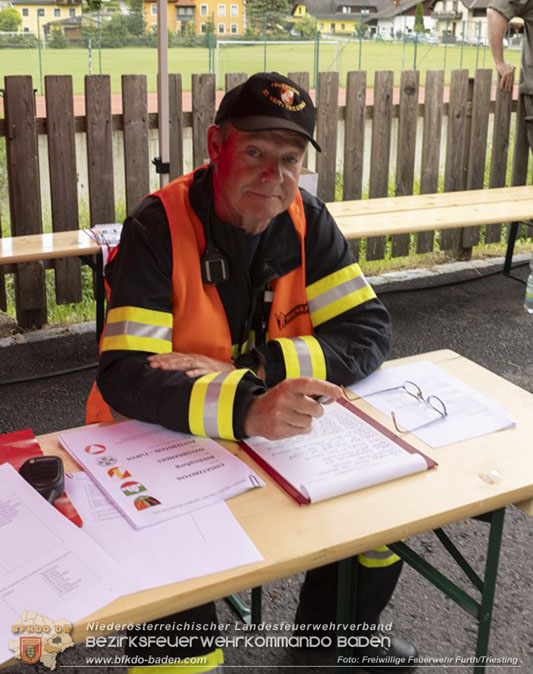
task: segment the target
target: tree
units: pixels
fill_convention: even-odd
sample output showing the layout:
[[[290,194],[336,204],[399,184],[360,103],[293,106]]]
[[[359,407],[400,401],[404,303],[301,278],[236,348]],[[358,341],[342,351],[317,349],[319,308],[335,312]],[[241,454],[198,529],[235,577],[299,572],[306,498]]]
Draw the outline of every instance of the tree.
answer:
[[[20,26],[22,23],[22,18],[20,14],[16,9],[12,8],[8,8],[0,11],[0,31],[10,32],[14,32],[18,31]]]
[[[205,24],[205,47],[212,48],[216,46],[216,42],[215,27],[214,18],[210,17]]]
[[[103,26],[102,35],[102,46],[107,47],[121,47],[128,44],[128,38],[130,38],[129,25],[129,17],[121,14],[116,14]]]
[[[307,14],[294,23],[294,28],[300,31],[302,38],[313,39],[316,37],[317,29],[317,25],[316,21],[314,17],[308,14]]]
[[[267,32],[272,33],[282,33],[285,29],[285,24],[289,14],[291,5],[290,0],[249,0],[246,5],[247,9],[247,18],[250,29],[263,34],[265,26],[265,16]]]
[[[414,29],[415,33],[424,33],[425,30],[424,25],[424,12],[423,3],[418,3],[416,6],[415,20],[414,25]]]
[[[85,0],[85,11],[92,12],[96,12],[101,9],[102,0]]]
[[[145,32],[144,7],[144,0],[129,0],[128,4],[129,4],[131,10],[129,16],[129,30],[132,35],[143,36]]]
[[[355,28],[355,34],[359,37],[364,38],[369,29],[369,27],[367,23],[365,23],[359,22]]]
[[[194,21],[187,21],[185,25],[184,31],[183,36],[184,34],[184,42],[185,46],[190,47],[195,47],[195,39],[196,37]]]
[[[53,25],[50,30],[48,42],[48,46],[52,48],[67,48],[67,40],[61,27],[57,25]]]

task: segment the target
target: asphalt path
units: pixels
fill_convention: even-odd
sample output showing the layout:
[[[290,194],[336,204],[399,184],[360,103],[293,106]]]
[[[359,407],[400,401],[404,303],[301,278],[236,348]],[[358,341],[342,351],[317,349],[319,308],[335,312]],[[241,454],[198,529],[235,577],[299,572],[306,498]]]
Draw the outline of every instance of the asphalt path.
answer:
[[[394,325],[393,358],[444,348],[452,349],[533,393],[533,318],[523,310],[524,286],[499,274],[471,282],[417,291],[383,292],[381,296],[392,316]],[[518,658],[518,666],[505,665],[486,669],[501,674],[533,672],[533,522],[515,507],[507,509],[489,653],[498,658]],[[421,655],[435,657],[474,656],[475,622],[410,568],[404,568],[398,587],[382,618],[384,622],[393,621],[395,631],[415,641]],[[0,386],[0,433],[31,426],[36,435],[82,424],[84,402],[95,371],[88,371],[26,383]],[[0,349],[0,381],[57,371],[93,363],[98,356],[93,334],[83,334],[43,341],[6,346]],[[238,666],[240,672],[263,671],[328,672],[334,663],[332,657],[303,650],[255,647],[229,648],[224,651],[228,670]],[[263,621],[273,623],[292,622],[302,574],[270,584],[264,588]],[[452,525],[446,530],[460,546],[478,572],[482,573],[487,526],[479,522],[468,521]],[[122,667],[88,668],[86,657],[98,655],[120,655],[121,650],[77,647],[68,650],[59,657],[59,670],[66,672],[118,673],[127,671]],[[410,539],[411,545],[458,583],[464,581],[432,533],[427,533]],[[224,602],[216,602],[220,621],[231,625],[228,634],[237,634],[234,616]],[[472,667],[447,666],[418,668],[420,672],[436,672],[447,674],[472,671]],[[47,671],[44,667],[20,664],[8,669],[11,674],[27,674]],[[517,273],[525,278],[527,267],[521,267]]]

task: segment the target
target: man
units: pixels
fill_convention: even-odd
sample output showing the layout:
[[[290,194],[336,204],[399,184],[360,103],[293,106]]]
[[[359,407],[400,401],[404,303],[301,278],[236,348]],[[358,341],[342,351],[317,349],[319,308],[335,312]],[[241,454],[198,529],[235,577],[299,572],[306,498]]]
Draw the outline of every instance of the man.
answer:
[[[523,44],[521,65],[520,88],[524,108],[529,146],[533,149],[533,0],[491,0],[487,12],[489,42],[495,66],[500,76],[500,88],[505,91],[511,91],[513,86],[515,66],[505,61],[503,41],[508,27],[509,21],[515,17],[521,17],[524,21],[525,40]]]
[[[355,262],[346,242],[322,202],[297,187],[308,142],[321,151],[313,136],[315,113],[310,96],[292,81],[276,73],[258,73],[225,95],[208,135],[209,165],[179,179],[144,200],[126,221],[117,257],[106,272],[113,290],[103,337],[97,383],[88,402],[88,421],[110,420],[114,413],[161,424],[183,432],[232,439],[257,435],[276,440],[311,431],[313,419],[324,413],[318,397],[339,398],[342,384],[350,384],[376,370],[389,352],[390,318]],[[360,556],[361,570],[357,600],[359,621],[375,624],[392,593],[400,572],[400,560],[384,547]],[[307,573],[297,614],[298,624],[335,622],[336,566],[332,565]],[[211,604],[160,621],[199,623],[216,632],[216,615]],[[412,645],[397,638],[388,654],[406,658],[417,654]],[[209,667],[216,667],[218,655],[210,653]],[[202,655],[181,651],[177,655]]]

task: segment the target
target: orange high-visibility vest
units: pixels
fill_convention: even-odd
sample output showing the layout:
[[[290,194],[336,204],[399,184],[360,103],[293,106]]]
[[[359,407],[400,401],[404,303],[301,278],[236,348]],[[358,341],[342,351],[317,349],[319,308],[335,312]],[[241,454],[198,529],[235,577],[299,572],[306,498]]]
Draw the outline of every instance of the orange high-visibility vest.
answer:
[[[194,178],[194,172],[180,177],[153,194],[161,200],[166,213],[171,235],[173,260],[172,289],[173,336],[172,340],[173,350],[185,353],[200,353],[218,360],[230,361],[232,356],[232,341],[229,326],[222,302],[215,285],[207,285],[202,282],[201,269],[201,260],[206,245],[203,225],[192,208],[189,198],[189,190]],[[314,334],[307,305],[304,244],[306,228],[305,216],[301,194],[297,191],[296,197],[288,210],[292,222],[299,237],[301,249],[301,266],[272,282],[274,294],[268,327],[269,338],[292,337]],[[87,423],[113,420],[112,413],[94,384],[87,403]]]

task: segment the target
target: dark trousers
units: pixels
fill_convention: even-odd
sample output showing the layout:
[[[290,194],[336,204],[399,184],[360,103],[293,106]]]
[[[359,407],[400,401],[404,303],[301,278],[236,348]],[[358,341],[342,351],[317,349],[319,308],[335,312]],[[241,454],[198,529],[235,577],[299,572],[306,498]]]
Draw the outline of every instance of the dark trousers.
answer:
[[[323,624],[336,623],[337,577],[338,564],[334,563],[309,571],[306,575],[300,594],[300,600],[295,619],[295,624]],[[369,568],[359,564],[357,578],[356,603],[356,623],[378,624],[381,613],[389,601],[399,579],[403,562],[400,560],[386,567]],[[333,630],[326,630],[329,636],[333,636]],[[312,629],[306,632],[315,633]]]
[[[128,636],[152,636],[156,635],[168,637],[171,641],[183,637],[196,637],[188,647],[162,645],[141,646],[137,644],[127,645],[124,653],[129,656],[160,657],[169,656],[182,658],[203,655],[214,650],[213,646],[203,646],[199,637],[207,635],[218,636],[215,606],[213,602],[154,621],[153,625],[176,625],[170,630],[149,629],[128,631]],[[300,601],[295,618],[295,624],[317,624],[336,623],[337,573],[337,564],[330,564],[308,572],[300,592]],[[359,565],[356,599],[356,623],[378,624],[380,614],[390,599],[398,580],[403,562],[399,561],[387,567],[381,568],[369,568]],[[326,629],[326,634],[333,637],[333,631]]]

